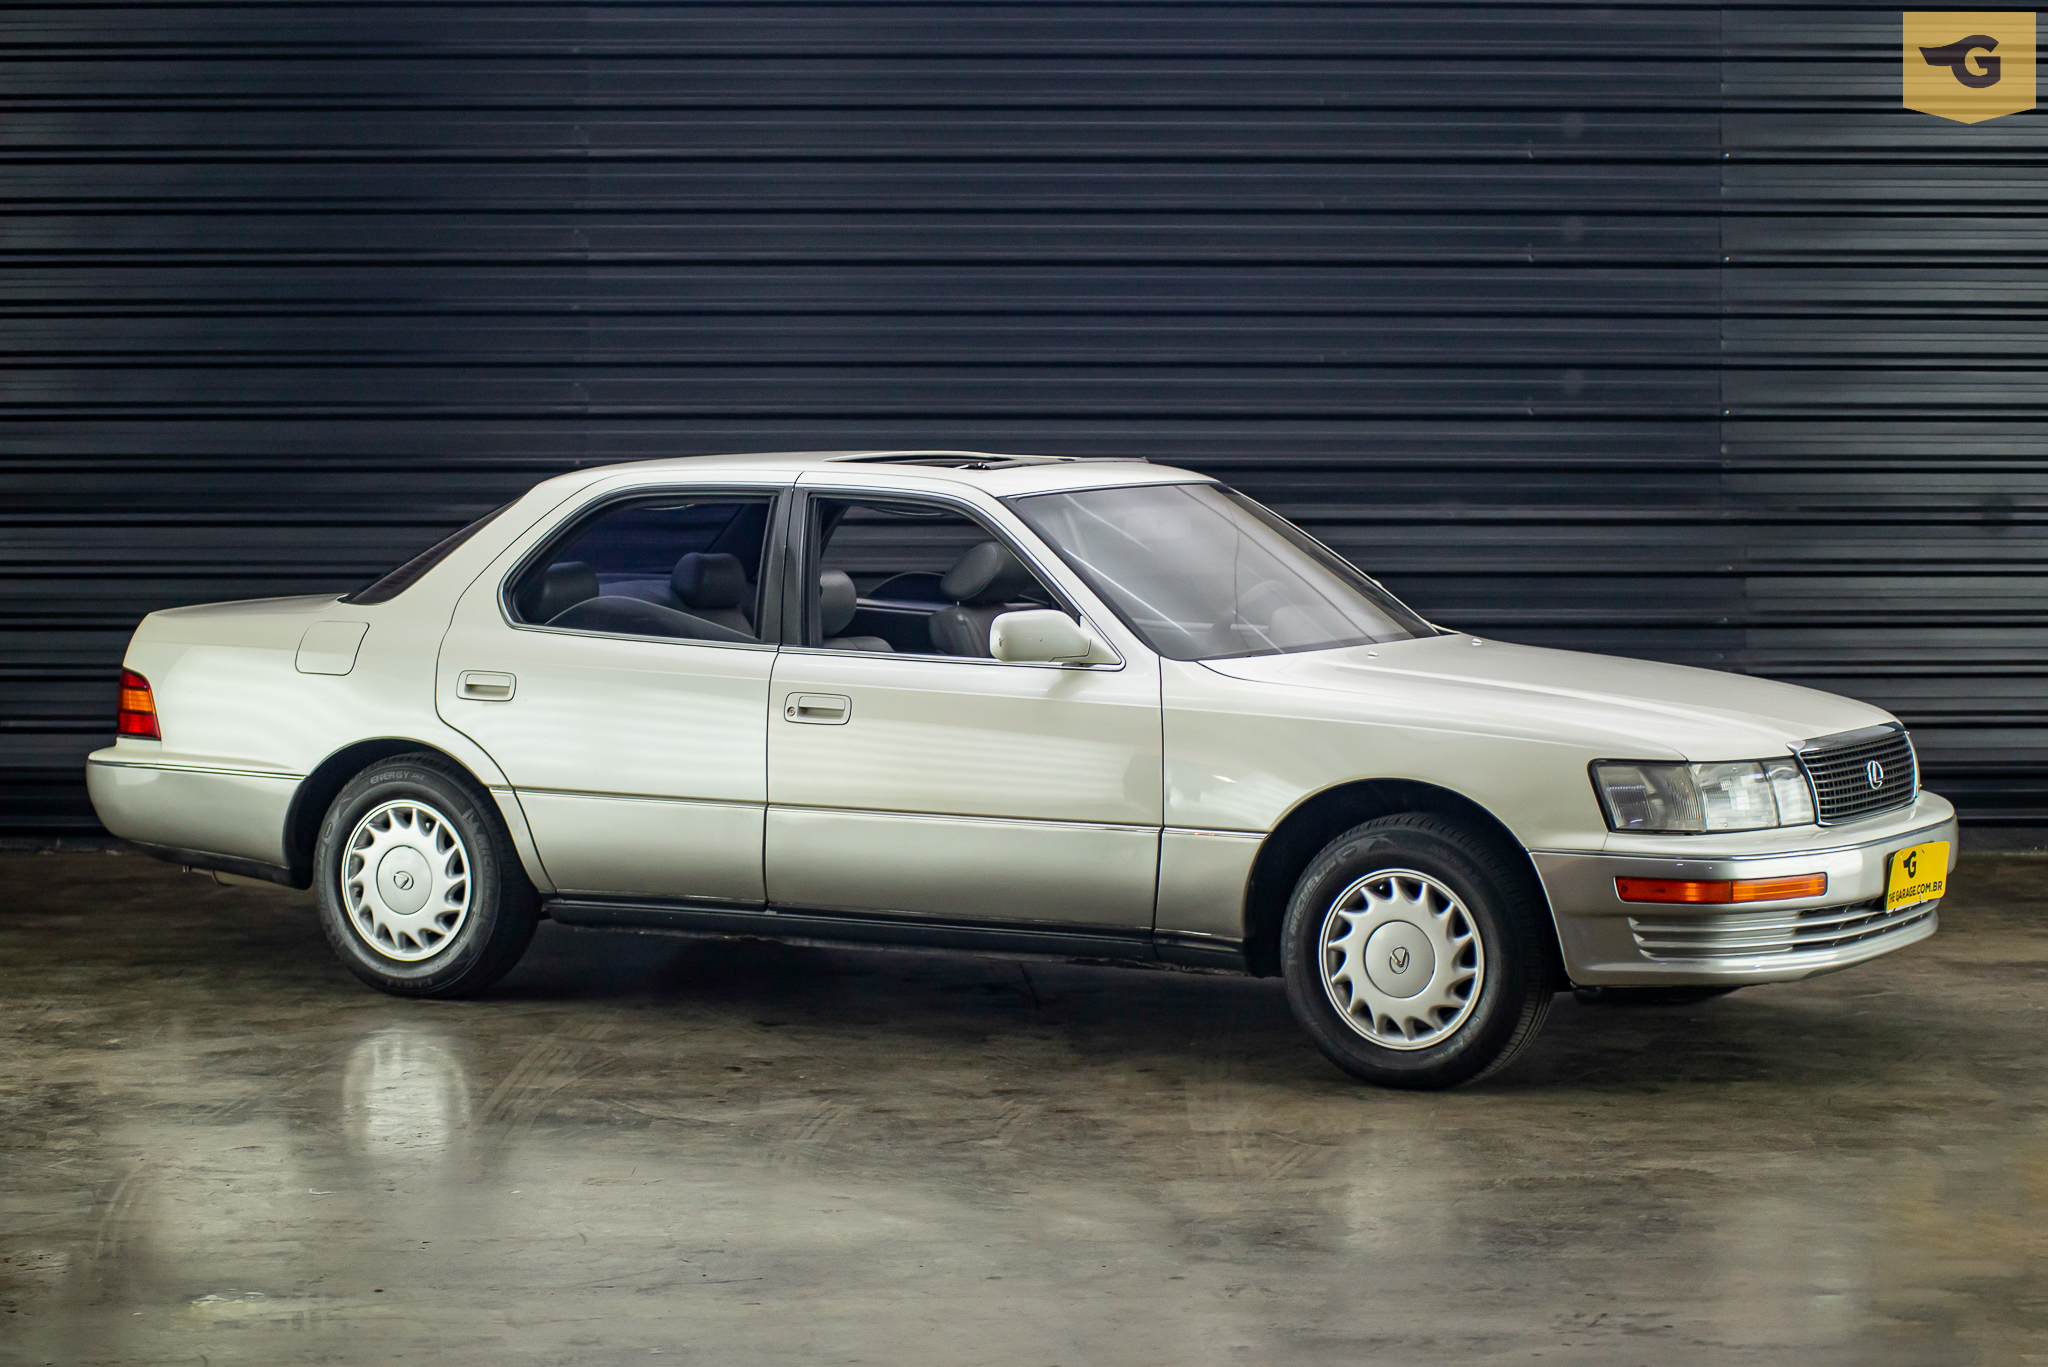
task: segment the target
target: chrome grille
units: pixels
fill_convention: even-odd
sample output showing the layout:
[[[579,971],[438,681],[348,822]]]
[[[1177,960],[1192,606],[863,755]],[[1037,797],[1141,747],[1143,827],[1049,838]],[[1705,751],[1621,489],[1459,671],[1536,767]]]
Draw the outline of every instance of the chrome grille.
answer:
[[[1882,898],[1846,906],[1670,917],[1629,917],[1629,924],[1637,946],[1646,958],[1661,960],[1697,960],[1744,959],[1843,948],[1916,925],[1935,916],[1938,902],[1923,902],[1885,912]]]
[[[1812,741],[1798,755],[1813,787],[1818,818],[1824,824],[1852,821],[1911,804],[1917,793],[1917,762],[1909,737],[1902,727],[1886,726]],[[1874,785],[1871,780],[1874,773],[1880,780]]]

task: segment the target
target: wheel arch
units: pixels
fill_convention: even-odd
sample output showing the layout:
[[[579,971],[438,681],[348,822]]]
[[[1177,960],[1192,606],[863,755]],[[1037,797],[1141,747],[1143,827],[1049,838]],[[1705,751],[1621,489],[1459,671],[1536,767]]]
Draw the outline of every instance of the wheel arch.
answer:
[[[1549,902],[1527,850],[1506,824],[1476,800],[1443,786],[1405,779],[1365,779],[1339,784],[1308,796],[1291,809],[1263,840],[1247,880],[1244,910],[1246,966],[1254,976],[1276,976],[1280,971],[1280,932],[1295,885],[1311,861],[1335,836],[1364,822],[1400,813],[1424,812],[1462,820],[1510,856],[1511,867],[1526,873],[1527,887],[1550,920],[1558,974],[1563,980],[1562,955]]]
[[[414,738],[382,737],[355,742],[332,753],[318,764],[298,786],[287,809],[284,834],[284,850],[293,888],[311,888],[313,855],[321,824],[332,802],[350,780],[368,766],[401,754],[428,753],[444,758],[488,795],[488,783],[471,768],[441,746]]]

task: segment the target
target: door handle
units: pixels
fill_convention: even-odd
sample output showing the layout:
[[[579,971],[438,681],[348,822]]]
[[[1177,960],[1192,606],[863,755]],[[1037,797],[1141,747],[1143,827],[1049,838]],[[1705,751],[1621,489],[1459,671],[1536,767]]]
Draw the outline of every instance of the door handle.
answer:
[[[473,671],[464,671],[458,678],[458,696],[465,699],[488,701],[502,701],[509,700],[515,695],[516,677],[509,673]]]
[[[851,699],[843,695],[815,694],[789,694],[785,701],[785,718],[790,721],[813,724],[834,725],[844,724],[850,719]]]

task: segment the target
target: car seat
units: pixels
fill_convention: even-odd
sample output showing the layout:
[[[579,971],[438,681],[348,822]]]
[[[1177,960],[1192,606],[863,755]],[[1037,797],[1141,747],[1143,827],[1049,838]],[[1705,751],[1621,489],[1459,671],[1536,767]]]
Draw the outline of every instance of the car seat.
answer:
[[[884,653],[893,652],[894,647],[880,636],[839,636],[852,621],[858,608],[856,587],[850,577],[841,570],[825,570],[819,576],[819,619],[824,648]]]
[[[940,654],[990,659],[989,630],[995,618],[1012,609],[1009,604],[1037,584],[1034,574],[1008,548],[992,540],[972,547],[957,560],[940,581],[940,592],[956,604],[933,613],[930,619],[930,633],[935,650]]]

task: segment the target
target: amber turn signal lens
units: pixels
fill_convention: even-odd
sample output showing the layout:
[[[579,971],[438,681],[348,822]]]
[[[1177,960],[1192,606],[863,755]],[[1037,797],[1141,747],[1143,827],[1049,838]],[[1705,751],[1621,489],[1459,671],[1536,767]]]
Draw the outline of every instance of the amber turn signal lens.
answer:
[[[1827,875],[1819,873],[1789,877],[1736,880],[1732,883],[1732,901],[1736,903],[1790,899],[1825,895],[1828,887]]]
[[[1731,880],[1667,880],[1636,878],[1615,879],[1617,895],[1624,902],[1649,903],[1724,904],[1782,900],[1825,895],[1828,885],[1827,874],[1818,873],[1786,877]]]
[[[151,688],[146,678],[132,671],[123,669],[118,703],[117,724],[118,735],[161,740],[160,732]]]

